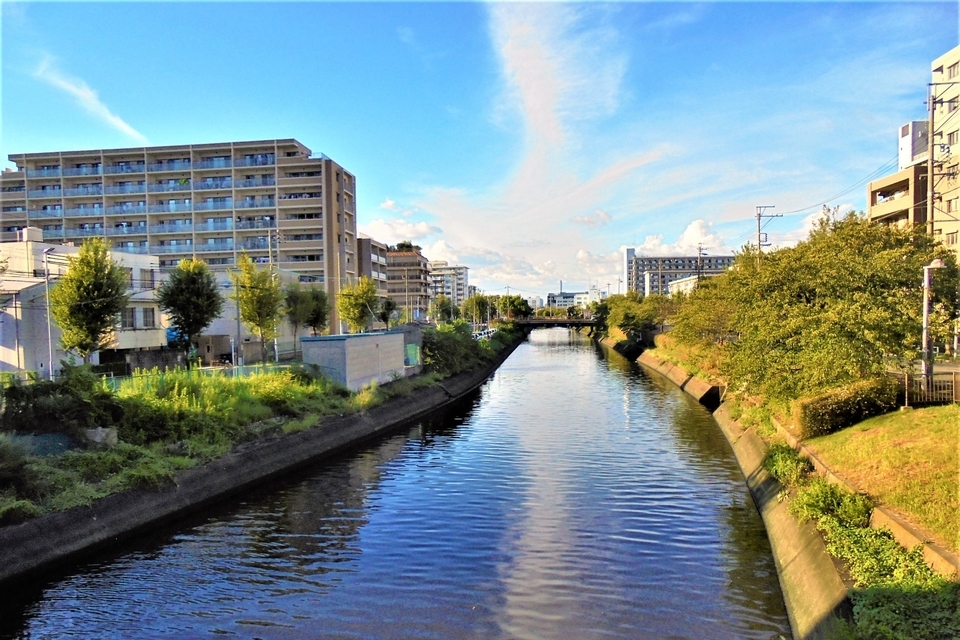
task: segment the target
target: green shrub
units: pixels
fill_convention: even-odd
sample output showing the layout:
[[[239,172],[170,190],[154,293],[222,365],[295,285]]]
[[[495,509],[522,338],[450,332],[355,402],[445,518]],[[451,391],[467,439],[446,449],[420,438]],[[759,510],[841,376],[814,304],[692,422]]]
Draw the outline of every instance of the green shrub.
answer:
[[[12,499],[0,496],[0,525],[6,525],[17,524],[31,518],[39,516],[42,512],[40,508],[31,501],[22,499]]]
[[[828,434],[891,410],[896,406],[896,388],[885,378],[874,378],[851,383],[839,388],[830,390],[816,396],[801,398],[793,402],[792,407],[793,418],[801,439],[805,439]]]
[[[435,328],[428,327],[423,330],[421,349],[424,363],[429,370],[444,377],[448,377],[469,369],[475,368],[489,361],[491,354],[482,344],[473,338],[469,325],[461,321],[457,321],[451,324],[445,324]]]
[[[869,519],[872,508],[870,500],[865,496],[854,494],[821,478],[815,478],[800,488],[790,505],[790,511],[800,521],[819,520],[825,517],[835,518],[845,526],[852,527],[866,527],[869,523]]]
[[[875,587],[862,590],[852,590],[850,594],[856,623],[856,640],[954,640],[960,637],[960,582],[943,582],[922,588],[907,588]]]
[[[778,443],[771,446],[768,451],[763,463],[764,468],[774,477],[785,486],[792,487],[800,484],[813,469],[812,465],[807,459],[802,457],[791,447],[783,443]]]

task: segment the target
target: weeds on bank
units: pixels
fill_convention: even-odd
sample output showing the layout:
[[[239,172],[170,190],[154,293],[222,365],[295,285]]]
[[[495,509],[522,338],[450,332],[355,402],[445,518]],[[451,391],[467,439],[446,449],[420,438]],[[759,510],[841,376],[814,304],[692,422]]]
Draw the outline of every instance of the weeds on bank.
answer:
[[[930,568],[923,559],[922,546],[906,551],[887,530],[872,529],[868,526],[872,505],[868,497],[854,494],[821,478],[811,477],[812,465],[786,444],[774,444],[768,452],[763,466],[793,493],[789,511],[801,522],[814,520],[830,554],[844,562],[855,587],[849,595],[854,606],[852,623],[839,621],[831,632],[833,640],[952,640],[960,637],[960,583],[948,581]]]

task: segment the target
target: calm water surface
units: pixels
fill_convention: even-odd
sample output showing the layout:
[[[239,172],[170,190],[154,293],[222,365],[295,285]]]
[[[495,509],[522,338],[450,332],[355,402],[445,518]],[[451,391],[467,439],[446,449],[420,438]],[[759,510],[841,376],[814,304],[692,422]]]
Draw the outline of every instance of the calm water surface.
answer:
[[[540,330],[520,347],[481,391],[463,405],[411,430],[317,467],[308,474],[273,486],[37,584],[2,595],[0,637],[30,638],[238,637],[243,638],[754,638],[767,640],[790,634],[765,532],[727,445],[709,414],[672,385],[647,376],[616,354],[599,352],[591,343],[565,330]]]

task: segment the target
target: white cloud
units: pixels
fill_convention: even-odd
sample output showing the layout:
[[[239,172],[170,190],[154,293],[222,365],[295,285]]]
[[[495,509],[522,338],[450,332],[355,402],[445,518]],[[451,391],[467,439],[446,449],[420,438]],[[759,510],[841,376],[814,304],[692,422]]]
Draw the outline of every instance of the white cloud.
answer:
[[[35,77],[74,97],[80,106],[101,121],[143,144],[147,144],[147,139],[139,132],[110,110],[100,99],[96,91],[89,87],[83,80],[65,75],[55,68],[52,58],[47,54],[33,73]]]
[[[726,246],[724,238],[713,230],[711,224],[699,218],[690,223],[680,235],[676,242],[671,244],[664,244],[662,235],[653,235],[647,236],[644,242],[636,247],[636,253],[640,255],[660,256],[681,255],[696,255],[700,246],[705,251],[716,255],[733,253],[733,250]]]
[[[410,45],[415,45],[415,35],[412,28],[408,27],[398,27],[396,31],[399,39],[405,44]]]
[[[395,201],[387,197],[379,206],[380,208],[392,211],[396,211],[398,207]]]
[[[440,233],[440,229],[425,222],[413,222],[397,219],[377,219],[365,225],[361,225],[361,232],[384,243],[393,244],[404,240],[415,241]]]
[[[612,217],[603,210],[597,209],[591,214],[583,216],[574,217],[573,221],[576,223],[592,227],[602,226],[608,223],[612,220]]]

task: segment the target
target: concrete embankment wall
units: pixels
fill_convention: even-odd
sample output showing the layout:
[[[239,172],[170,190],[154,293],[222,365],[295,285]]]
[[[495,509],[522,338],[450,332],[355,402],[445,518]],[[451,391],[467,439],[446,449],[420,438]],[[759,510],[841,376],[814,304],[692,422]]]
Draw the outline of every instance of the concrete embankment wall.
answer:
[[[688,374],[682,367],[661,360],[645,351],[636,361],[644,367],[666,377],[714,412],[714,418],[730,445],[766,528],[794,638],[798,640],[819,640],[825,638],[834,618],[849,609],[846,587],[813,524],[808,522],[802,525],[788,512],[788,502],[780,498],[784,487],[761,466],[768,447],[753,428],[745,428],[730,417],[727,407],[720,402],[724,390]]]
[[[460,398],[479,387],[516,348],[516,344],[502,351],[494,361],[482,369],[461,374],[408,396],[396,398],[362,413],[332,419],[311,430],[240,445],[232,453],[201,467],[177,474],[176,485],[156,491],[129,491],[102,498],[91,505],[51,514],[0,530],[0,582],[22,577],[132,536],[139,532],[197,511],[204,506],[306,465],[407,425]]]

